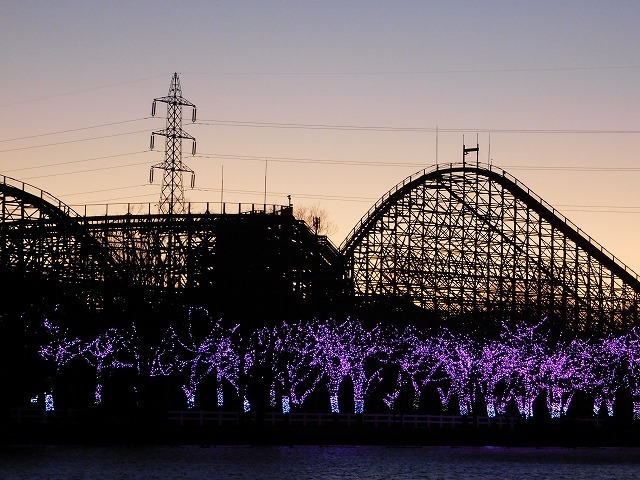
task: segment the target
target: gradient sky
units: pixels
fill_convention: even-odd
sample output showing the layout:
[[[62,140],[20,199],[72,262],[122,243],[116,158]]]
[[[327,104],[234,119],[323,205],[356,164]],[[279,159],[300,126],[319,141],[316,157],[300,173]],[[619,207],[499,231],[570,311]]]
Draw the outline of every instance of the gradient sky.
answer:
[[[221,173],[224,165],[224,201],[263,203],[265,159],[268,159],[267,203],[286,204],[289,193],[295,206],[319,204],[339,227],[332,239],[338,245],[377,199],[407,176],[436,163],[436,126],[438,130],[438,162],[459,162],[463,140],[473,145],[478,131],[481,161],[489,160],[487,129],[492,131],[490,156],[494,164],[506,169],[635,270],[639,272],[640,170],[640,1],[344,1],[132,1],[0,1],[0,86],[0,173],[29,182],[71,204],[157,201],[161,186],[148,184],[149,167],[164,160],[162,150],[149,151],[149,131],[164,128],[165,107],[158,109],[158,118],[149,118],[152,98],[167,95],[172,73],[179,71],[184,97],[197,105],[199,121],[211,124],[189,125],[190,112],[185,112],[185,130],[197,138],[199,156],[191,157],[186,147],[183,161],[197,172],[197,189],[186,193],[189,200],[220,202]],[[389,131],[274,127],[270,123],[335,126],[390,127]],[[237,126],[228,122],[258,122],[260,126]]]

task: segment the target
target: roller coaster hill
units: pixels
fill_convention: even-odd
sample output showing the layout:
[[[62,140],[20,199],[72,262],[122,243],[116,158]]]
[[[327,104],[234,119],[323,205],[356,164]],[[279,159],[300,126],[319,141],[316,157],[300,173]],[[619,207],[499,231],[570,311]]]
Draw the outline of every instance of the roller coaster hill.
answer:
[[[477,323],[486,318],[546,318],[564,332],[586,332],[590,335],[629,331],[638,321],[639,279],[635,273],[507,172],[493,166],[465,163],[434,166],[409,177],[385,194],[356,225],[339,249],[293,216],[292,206],[244,204],[186,204],[183,213],[161,214],[153,204],[90,205],[74,209],[38,188],[5,176],[0,184],[2,213],[0,254],[3,283],[1,304],[5,317],[32,311],[64,310],[82,318],[104,317],[116,322],[119,316],[138,316],[158,325],[164,314],[192,306],[206,307],[212,315],[255,325],[296,319],[360,313],[422,322],[423,329],[442,322]]]
[[[0,255],[2,335],[2,377],[15,387],[9,407],[27,392],[45,390],[44,385],[64,372],[63,365],[74,358],[100,358],[98,342],[81,348],[81,337],[109,340],[106,354],[115,352],[115,338],[132,344],[119,350],[136,357],[128,363],[120,359],[111,368],[137,367],[138,374],[170,374],[151,361],[168,337],[174,348],[181,331],[194,338],[220,319],[229,331],[246,339],[247,357],[262,341],[255,331],[306,320],[350,317],[361,319],[369,330],[379,323],[395,326],[400,333],[409,323],[423,331],[441,332],[443,327],[483,337],[500,333],[486,325],[546,319],[550,334],[558,338],[624,336],[637,327],[640,281],[635,273],[510,174],[494,166],[465,162],[435,165],[405,179],[380,198],[362,218],[339,248],[294,217],[292,207],[249,204],[187,203],[178,211],[159,213],[157,204],[90,205],[73,209],[50,194],[24,182],[4,176],[0,184]],[[256,398],[268,398],[268,387],[242,378],[241,369],[250,377],[261,378],[239,357],[233,384],[239,395],[241,380]],[[118,395],[126,397],[138,380],[128,378]],[[90,375],[86,371],[70,369],[68,375]],[[75,394],[67,381],[67,398]],[[96,359],[98,373],[105,366]]]

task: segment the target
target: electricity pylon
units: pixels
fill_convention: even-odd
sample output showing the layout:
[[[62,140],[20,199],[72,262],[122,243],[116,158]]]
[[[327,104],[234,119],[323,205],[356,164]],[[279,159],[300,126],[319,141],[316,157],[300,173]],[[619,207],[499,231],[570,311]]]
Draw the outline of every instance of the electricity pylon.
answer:
[[[191,173],[191,189],[195,184],[195,172],[187,166],[182,163],[182,139],[188,139],[193,141],[192,154],[195,154],[196,145],[195,138],[182,130],[182,106],[192,107],[192,122],[196,121],[196,108],[194,104],[183,98],[178,74],[174,72],[168,95],[164,97],[154,99],[152,105],[152,116],[155,116],[156,102],[162,102],[167,104],[167,120],[165,129],[152,132],[151,137],[151,149],[153,149],[155,135],[160,135],[166,137],[165,148],[165,156],[164,161],[151,167],[150,176],[150,182],[153,182],[153,169],[163,170],[163,179],[159,207],[159,213],[172,215],[185,213],[183,179],[183,173]]]

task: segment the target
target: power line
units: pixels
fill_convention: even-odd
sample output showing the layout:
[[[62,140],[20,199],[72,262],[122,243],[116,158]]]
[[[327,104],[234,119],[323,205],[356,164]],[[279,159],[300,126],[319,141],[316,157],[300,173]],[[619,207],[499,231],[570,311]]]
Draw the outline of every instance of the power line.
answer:
[[[73,140],[64,141],[38,145],[14,148],[10,149],[0,150],[0,153],[4,153],[24,150],[54,146],[76,143],[101,139],[110,138],[141,133],[148,133],[152,131],[148,129],[144,129],[146,130],[141,130],[107,135],[88,138]]]
[[[520,165],[504,165],[504,169],[519,170],[546,171],[565,171],[578,172],[582,171],[587,172],[591,172],[595,171],[600,172],[640,172],[640,167],[595,167],[573,166],[542,166]]]
[[[70,205],[72,208],[82,206],[98,205],[102,205],[106,202],[136,198],[157,197],[156,192],[151,194],[135,195],[123,197],[110,198],[106,199],[95,200],[89,203],[83,204],[78,204]]]
[[[476,69],[420,70],[378,71],[335,71],[331,72],[309,71],[267,72],[254,71],[234,72],[186,72],[185,75],[220,76],[370,76],[403,75],[422,75],[445,74],[493,73],[518,73],[541,72],[576,71],[622,70],[631,70],[640,69],[640,65],[627,65],[625,66],[598,66],[576,67],[542,67],[520,68]]]
[[[91,92],[104,89],[111,88],[117,86],[127,85],[161,77],[162,75],[157,75],[134,80],[110,84],[79,90],[51,95],[32,99],[28,99],[0,104],[0,107],[4,107],[9,106],[51,99]]]
[[[634,206],[589,205],[580,205],[573,204],[569,205],[556,205],[556,208],[563,208],[563,212],[607,213],[630,214],[640,214],[640,206]],[[300,198],[318,200],[365,203],[374,202],[378,199],[374,197],[346,196],[296,193],[286,192],[277,192],[267,191],[268,196],[279,196],[286,197],[288,194],[295,198]],[[131,186],[119,187],[85,192],[81,192],[62,195],[60,197],[86,194],[99,193],[109,191],[143,187],[149,185],[133,185]],[[87,205],[97,204],[101,202],[130,199],[135,198],[153,197],[156,194],[144,194],[140,195],[135,195],[90,201]],[[262,197],[265,191],[224,189],[226,193],[244,194]],[[196,191],[202,191],[219,192],[220,188],[209,188],[204,187],[192,189]],[[562,207],[572,207],[567,210]]]
[[[624,214],[640,214],[640,210],[636,211],[632,211],[610,210],[601,210],[581,209],[563,209],[563,212],[570,212],[577,213],[575,212],[594,213],[603,213]]]
[[[67,172],[52,174],[41,175],[37,176],[26,177],[22,180],[29,180],[41,178],[46,178],[60,176],[70,175],[82,173],[87,173],[106,170],[116,169],[142,165],[148,165],[148,162],[139,162],[123,165],[113,166],[90,169]]]
[[[426,163],[405,163],[383,162],[359,161],[324,159],[303,158],[289,157],[278,157],[266,155],[260,156],[224,154],[210,153],[205,153],[203,154],[196,154],[194,158],[212,158],[227,159],[245,161],[258,161],[263,162],[266,157],[269,161],[287,163],[315,164],[336,165],[376,166],[399,167],[407,167],[424,168]]]
[[[566,204],[563,205],[561,204],[556,207],[567,207],[571,208],[575,207],[580,208],[599,208],[622,209],[640,209],[640,206],[632,206],[610,205],[588,205]]]
[[[245,127],[266,128],[295,129],[324,130],[352,131],[397,132],[410,132],[433,133],[439,132],[450,133],[505,133],[528,134],[640,134],[640,130],[629,129],[625,130],[619,129],[615,130],[601,129],[507,129],[485,128],[451,128],[429,127],[404,127],[360,125],[320,124],[290,123],[245,121],[222,120],[214,119],[206,120],[197,121],[196,125],[211,126]]]
[[[240,161],[264,162],[264,158],[268,158],[270,162],[285,163],[310,164],[332,166],[390,167],[424,169],[427,163],[409,163],[360,161],[287,157],[278,157],[266,155],[242,155],[210,153],[196,154],[193,158],[207,158],[228,159]],[[541,171],[545,170],[575,172],[640,172],[640,168],[628,167],[590,167],[556,166],[545,167],[522,165],[505,165],[504,169]],[[141,154],[148,154],[150,150],[138,151],[63,162],[51,163],[7,170],[3,173],[9,173],[28,170],[66,165]],[[122,168],[147,164],[147,162],[137,162],[128,164],[94,169],[75,170],[53,174],[28,177],[30,179],[90,172],[107,169]]]
[[[397,162],[384,162],[362,161],[327,159],[311,158],[307,157],[282,157],[266,155],[241,155],[218,153],[203,153],[195,155],[195,158],[213,158],[246,161],[264,162],[265,157],[271,162],[329,165],[345,165],[364,166],[387,167],[398,167],[402,168],[411,167],[422,169],[429,163]],[[502,165],[501,167],[505,169],[516,170],[562,171],[579,172],[640,172],[640,167],[594,167],[572,166],[545,166],[523,165]]]
[[[80,163],[119,157],[149,153],[149,150],[143,150],[145,151],[140,151],[96,157],[89,158],[63,162],[52,163],[20,168],[7,170],[2,171],[5,173],[8,173],[20,171],[36,169],[40,168],[53,167],[64,165]]]
[[[338,201],[361,202],[374,202],[378,198],[371,197],[349,196],[330,195],[284,192],[279,192],[267,191],[267,194],[271,196],[285,196],[290,195],[293,197],[314,199],[321,200]],[[246,190],[237,190],[225,189],[225,193],[234,193],[264,196],[264,191]],[[202,191],[220,192],[220,188],[215,188],[199,187],[192,190]]]
[[[488,73],[519,73],[542,72],[575,71],[632,70],[640,69],[640,65],[625,65],[619,66],[567,67],[547,67],[488,69],[463,69],[429,70],[381,71],[345,71],[323,72],[316,71],[262,72],[257,71],[233,72],[189,72],[183,74],[197,76],[321,76],[391,76],[453,74]],[[119,82],[45,96],[36,98],[19,100],[0,104],[0,107],[4,107],[76,95],[145,81],[164,77],[164,73],[123,82]]]
[[[116,187],[105,189],[95,190],[91,191],[79,192],[63,194],[59,195],[61,197],[81,195],[99,193],[110,191],[118,190],[122,190],[134,188],[141,188],[152,184],[140,184],[138,185],[132,185],[128,186]]]
[[[142,118],[114,122],[91,126],[52,132],[9,139],[0,140],[0,143],[10,142],[41,137],[69,133],[86,130],[129,123],[145,120],[153,118],[154,117],[140,117]]]

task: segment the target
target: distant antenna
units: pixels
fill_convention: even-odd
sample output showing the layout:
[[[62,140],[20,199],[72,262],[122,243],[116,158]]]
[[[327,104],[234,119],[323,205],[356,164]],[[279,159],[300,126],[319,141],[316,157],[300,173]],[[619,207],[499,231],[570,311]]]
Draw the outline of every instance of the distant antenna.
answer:
[[[183,173],[191,173],[191,188],[195,187],[195,172],[182,163],[182,139],[192,140],[192,155],[195,155],[196,147],[195,138],[182,130],[182,106],[192,106],[192,122],[196,121],[196,106],[182,97],[179,76],[174,72],[168,95],[164,97],[154,99],[152,105],[152,116],[155,116],[157,102],[167,103],[167,114],[166,129],[155,131],[151,134],[150,148],[153,149],[155,135],[160,135],[166,137],[165,146],[165,157],[164,161],[151,167],[150,180],[152,184],[154,168],[163,170],[163,180],[158,212],[166,214],[181,214],[185,212],[184,200]]]
[[[475,152],[476,154],[476,164],[478,167],[479,163],[479,151],[478,136],[477,138],[477,142],[476,147],[473,147],[467,148],[465,144],[464,143],[464,134],[463,136],[463,166],[466,165],[466,156],[470,153]]]
[[[435,159],[436,167],[438,164],[438,135],[439,133],[438,128],[438,124],[436,127],[436,136],[435,155]]]
[[[221,172],[221,211],[223,211],[224,205],[224,165],[222,165]]]
[[[266,213],[267,195],[267,182],[268,162],[268,158],[265,158],[264,182],[264,200],[263,205]]]

